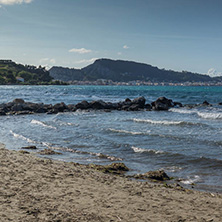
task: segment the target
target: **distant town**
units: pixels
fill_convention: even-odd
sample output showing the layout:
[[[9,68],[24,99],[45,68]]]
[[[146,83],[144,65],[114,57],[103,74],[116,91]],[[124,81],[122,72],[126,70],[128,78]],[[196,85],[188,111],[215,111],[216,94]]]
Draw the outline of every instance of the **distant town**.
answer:
[[[76,85],[105,85],[138,86],[222,86],[222,77],[211,77],[207,75],[200,74],[183,71],[184,72],[176,72],[171,70],[159,69],[150,65],[128,61],[104,59],[99,59],[92,64],[84,68],[80,69],[57,67],[53,67],[49,70],[46,70],[45,67],[34,67],[36,66],[18,64],[10,60],[0,60],[0,85]]]

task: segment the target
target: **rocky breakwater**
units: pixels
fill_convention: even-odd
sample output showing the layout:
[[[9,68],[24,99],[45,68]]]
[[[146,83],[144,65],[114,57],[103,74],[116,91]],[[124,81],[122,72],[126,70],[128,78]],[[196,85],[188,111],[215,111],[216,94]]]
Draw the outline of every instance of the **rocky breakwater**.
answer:
[[[139,97],[132,100],[127,98],[123,101],[115,103],[107,102],[100,100],[88,102],[89,101],[83,101],[79,103],[66,105],[64,102],[58,103],[54,105],[50,104],[38,103],[26,102],[22,99],[15,99],[11,102],[5,103],[0,104],[0,115],[19,115],[39,113],[55,114],[61,112],[74,112],[77,110],[103,110],[108,112],[114,110],[135,111],[148,110],[146,111],[156,110],[160,111],[161,110],[167,110],[172,107],[178,106],[182,107],[182,104],[163,97],[158,98],[158,99],[150,104],[146,103],[146,99],[143,97]]]

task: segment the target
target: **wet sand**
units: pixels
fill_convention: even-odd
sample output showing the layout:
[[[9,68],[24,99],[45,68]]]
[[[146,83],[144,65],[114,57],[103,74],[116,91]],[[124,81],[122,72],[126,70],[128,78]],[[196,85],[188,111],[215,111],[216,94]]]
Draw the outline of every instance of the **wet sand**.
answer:
[[[109,221],[130,221],[141,222],[139,221],[178,222],[188,221],[197,222],[211,221],[222,222],[222,195],[183,189],[179,187],[172,188],[168,188],[161,184],[151,184],[147,182],[134,181],[118,176],[105,174],[81,165],[59,161],[54,161],[37,157],[32,154],[24,154],[17,151],[9,151],[0,145],[0,222],[11,221],[15,222],[18,221],[26,222],[35,221],[79,221],[100,221],[104,222]]]

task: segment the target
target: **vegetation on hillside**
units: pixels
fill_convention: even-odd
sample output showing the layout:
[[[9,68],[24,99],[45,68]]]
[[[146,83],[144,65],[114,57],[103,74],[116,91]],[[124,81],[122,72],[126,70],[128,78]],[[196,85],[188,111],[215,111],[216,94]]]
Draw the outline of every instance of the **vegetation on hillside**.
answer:
[[[38,67],[27,65],[17,64],[14,62],[10,60],[0,60],[0,85],[23,84],[21,85],[32,85],[59,84],[63,84],[59,81],[53,81],[53,79],[49,74],[49,73],[45,68],[40,66]]]

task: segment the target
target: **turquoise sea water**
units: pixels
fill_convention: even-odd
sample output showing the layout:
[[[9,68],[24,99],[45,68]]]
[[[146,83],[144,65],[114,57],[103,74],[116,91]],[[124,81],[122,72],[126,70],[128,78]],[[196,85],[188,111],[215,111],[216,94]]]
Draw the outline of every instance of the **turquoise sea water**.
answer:
[[[107,164],[113,162],[109,157],[120,158],[131,169],[130,173],[143,173],[150,170],[164,169],[169,175],[181,179],[181,183],[185,185],[195,183],[197,189],[208,190],[222,192],[222,106],[217,104],[222,101],[222,87],[196,87],[162,86],[0,86],[0,103],[11,101],[16,98],[22,98],[26,101],[51,104],[62,102],[69,104],[74,104],[83,100],[91,101],[101,99],[108,102],[124,101],[126,97],[132,99],[143,95],[149,103],[161,96],[186,104],[198,104],[206,100],[214,106],[208,107],[200,107],[191,109],[185,108],[173,108],[168,111],[161,112],[155,111],[142,111],[136,112],[114,111],[110,112],[96,111],[78,111],[74,113],[60,113],[55,115],[39,114],[20,116],[0,116],[0,139],[9,149],[19,149],[23,146],[36,145],[39,149],[50,148],[59,150],[64,154],[53,158],[82,163],[90,163]],[[102,159],[100,153],[107,155]]]

